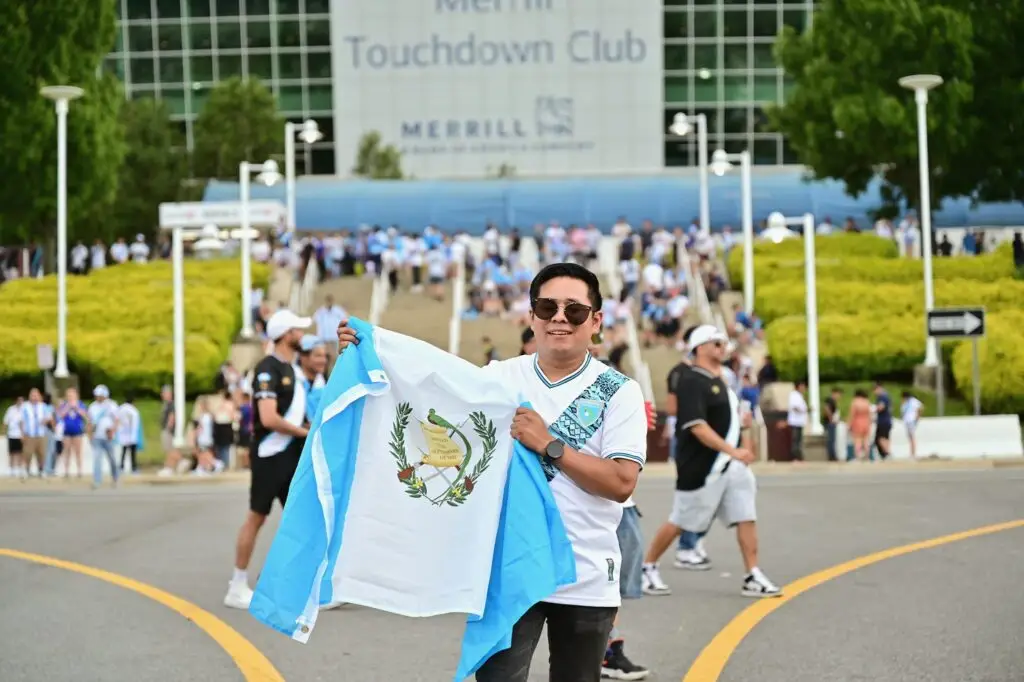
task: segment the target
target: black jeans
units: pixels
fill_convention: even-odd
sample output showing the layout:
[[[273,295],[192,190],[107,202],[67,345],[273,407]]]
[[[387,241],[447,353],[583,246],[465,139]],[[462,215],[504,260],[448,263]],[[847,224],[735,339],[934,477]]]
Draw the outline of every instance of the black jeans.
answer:
[[[836,451],[837,431],[837,424],[830,422],[825,425],[826,433],[826,449],[829,462],[830,461],[839,461],[838,454]]]
[[[514,626],[510,648],[493,655],[476,674],[476,682],[524,682],[528,680],[531,661],[545,623],[548,629],[549,663],[549,682],[600,682],[601,670],[610,634],[618,609],[614,607],[598,607],[563,605],[541,602],[530,608]]]
[[[790,453],[793,461],[803,461],[803,434],[804,428],[792,426],[790,428],[792,436]]]

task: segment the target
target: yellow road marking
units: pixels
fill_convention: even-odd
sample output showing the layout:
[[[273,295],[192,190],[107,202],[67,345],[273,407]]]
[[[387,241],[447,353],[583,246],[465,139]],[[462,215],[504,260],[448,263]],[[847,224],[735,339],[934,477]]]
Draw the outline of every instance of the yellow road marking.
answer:
[[[121,575],[84,565],[51,557],[4,548],[0,548],[0,556],[48,566],[88,576],[134,592],[161,604],[174,611],[196,625],[217,643],[233,661],[247,682],[284,682],[284,678],[267,658],[251,643],[236,631],[214,615],[187,601],[160,589]]]
[[[892,548],[860,557],[811,574],[784,586],[784,596],[777,598],[760,600],[742,611],[719,632],[698,656],[683,678],[683,682],[717,682],[729,659],[747,635],[767,616],[801,594],[828,581],[856,570],[888,559],[962,540],[978,537],[1012,529],[1024,527],[1024,519],[982,527]]]

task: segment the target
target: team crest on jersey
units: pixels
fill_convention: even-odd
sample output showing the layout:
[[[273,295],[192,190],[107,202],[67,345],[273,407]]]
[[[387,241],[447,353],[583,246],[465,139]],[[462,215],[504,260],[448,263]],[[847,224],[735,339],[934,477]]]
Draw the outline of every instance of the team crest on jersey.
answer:
[[[269,382],[271,379],[271,375],[265,372],[257,375],[257,381],[263,383]]]
[[[713,394],[717,394],[720,393],[720,389],[718,385],[712,385],[711,389]]]
[[[582,427],[589,427],[595,424],[599,420],[604,408],[604,402],[596,400],[586,399],[581,398],[576,401],[575,406],[576,418]]]

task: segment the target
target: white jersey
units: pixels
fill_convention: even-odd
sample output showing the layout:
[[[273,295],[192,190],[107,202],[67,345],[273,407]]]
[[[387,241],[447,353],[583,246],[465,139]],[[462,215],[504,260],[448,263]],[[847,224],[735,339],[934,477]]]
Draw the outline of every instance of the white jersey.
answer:
[[[533,354],[490,363],[486,369],[500,374],[504,384],[516,388],[567,445],[584,454],[597,457],[627,459],[643,465],[646,460],[647,420],[643,396],[637,383],[589,356],[577,371],[556,382],[550,382],[542,373]],[[578,582],[561,588],[545,601],[560,604],[611,607],[620,606],[619,576],[621,559],[616,531],[621,519],[623,504],[589,494],[556,468],[550,485],[574,551]]]

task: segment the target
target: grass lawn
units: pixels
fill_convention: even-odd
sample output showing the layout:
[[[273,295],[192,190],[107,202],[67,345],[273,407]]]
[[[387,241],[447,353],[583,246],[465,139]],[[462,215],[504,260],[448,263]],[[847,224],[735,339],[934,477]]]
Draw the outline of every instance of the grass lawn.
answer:
[[[901,392],[905,390],[910,391],[924,404],[923,417],[933,417],[938,416],[936,393],[930,391],[915,389],[911,383],[884,382],[884,386],[888,392],[892,401],[894,418],[898,419],[900,415]],[[868,394],[869,399],[873,400],[873,381],[861,382],[821,382],[821,397],[824,402],[833,387],[838,387],[843,391],[841,413],[844,417],[849,414],[849,406],[857,389],[864,389]],[[950,395],[946,394],[944,416],[961,416],[973,414],[973,407],[957,395]]]

